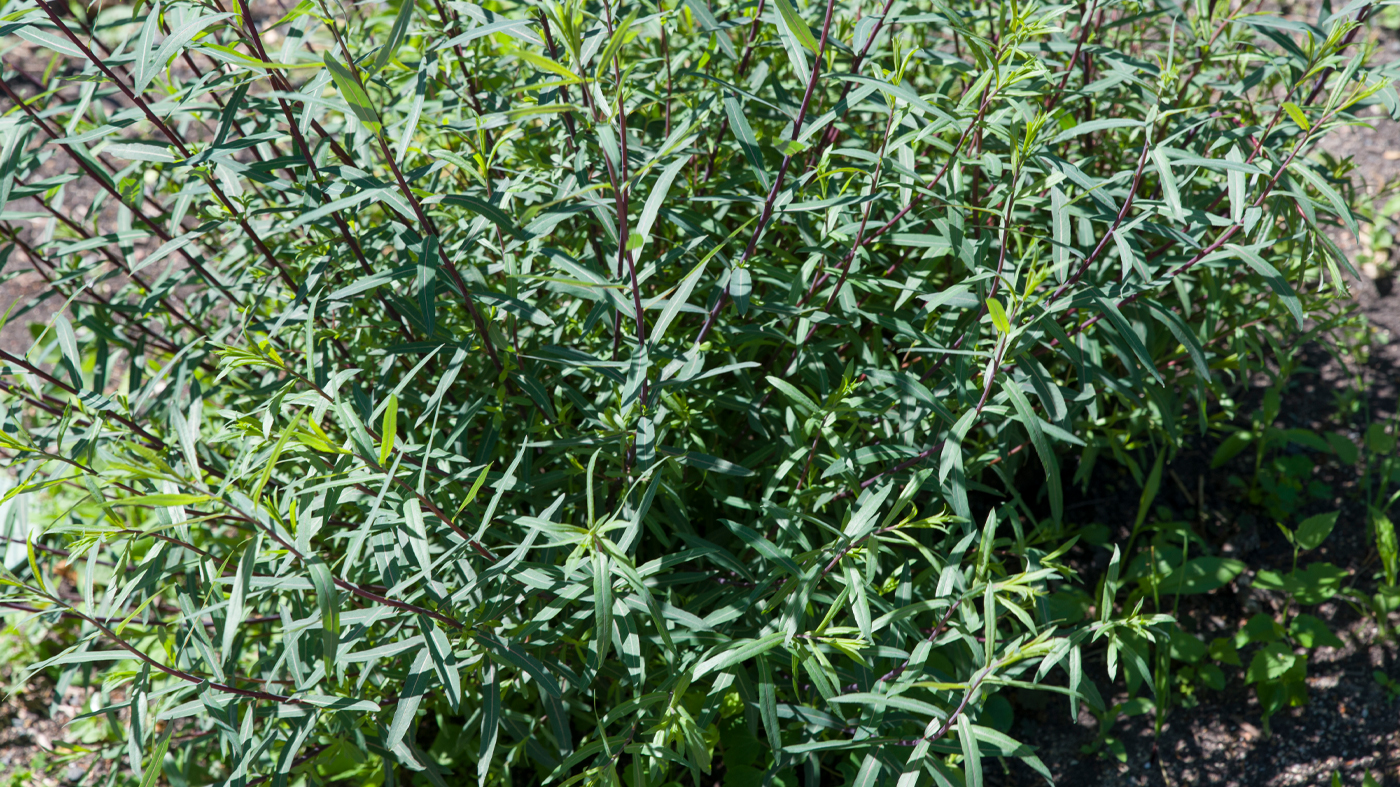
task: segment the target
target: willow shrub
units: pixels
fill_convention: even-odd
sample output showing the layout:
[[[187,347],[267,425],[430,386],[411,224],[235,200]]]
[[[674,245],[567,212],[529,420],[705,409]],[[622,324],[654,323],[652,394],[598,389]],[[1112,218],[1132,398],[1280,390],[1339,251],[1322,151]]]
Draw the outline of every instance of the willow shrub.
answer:
[[[343,7],[306,0],[287,13],[216,0],[93,7],[24,1],[5,6],[4,257],[8,271],[32,267],[48,288],[8,317],[35,321],[28,351],[3,350],[3,445],[10,469],[5,599],[14,626],[41,626],[47,637],[27,671],[94,688],[77,728],[106,782],[447,784],[695,781],[979,784],[986,757],[1037,758],[1004,732],[1008,690],[1042,685],[1069,696],[1057,714],[1103,703],[1084,673],[1085,649],[1107,647],[1108,674],[1145,675],[1144,648],[1170,629],[1167,616],[1116,608],[1118,559],[1096,592],[1097,619],[1074,624],[1048,593],[1078,577],[1062,562],[1075,530],[1063,490],[1103,455],[1133,468],[1205,425],[1225,386],[1328,323],[1346,262],[1324,233],[1356,228],[1337,173],[1308,156],[1326,132],[1395,94],[1353,44],[1368,8],[1358,1],[1312,25],[1250,13],[1230,2],[908,3],[661,4],[404,2]]]

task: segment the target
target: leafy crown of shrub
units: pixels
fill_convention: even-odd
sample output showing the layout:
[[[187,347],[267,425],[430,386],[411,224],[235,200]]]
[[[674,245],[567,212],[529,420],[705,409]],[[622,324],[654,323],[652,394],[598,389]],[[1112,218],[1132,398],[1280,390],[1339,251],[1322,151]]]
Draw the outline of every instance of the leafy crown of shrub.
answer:
[[[1234,375],[1246,374],[1295,332],[1325,328],[1346,261],[1325,233],[1354,226],[1341,166],[1311,154],[1328,130],[1397,95],[1355,42],[1370,6],[1360,0],[1307,24],[1228,2],[769,2],[303,2],[289,10],[237,0],[178,0],[109,7],[7,2],[0,189],[6,269],[34,269],[46,287],[8,317],[37,319],[27,352],[4,349],[2,445],[9,464],[5,605],[48,626],[52,649],[26,669],[98,687],[89,724],[111,724],[104,754],[152,784],[287,784],[299,779],[425,784],[701,780],[704,772],[790,784],[833,774],[860,784],[979,784],[982,756],[1036,757],[996,722],[996,692],[1038,685],[1099,704],[1080,655],[1091,639],[1162,622],[1146,612],[1112,618],[1116,560],[1093,622],[1059,620],[1044,601],[1051,583],[1069,580],[1064,463],[1087,482],[1096,456],[1107,453],[1142,477],[1134,451],[1174,445]]]

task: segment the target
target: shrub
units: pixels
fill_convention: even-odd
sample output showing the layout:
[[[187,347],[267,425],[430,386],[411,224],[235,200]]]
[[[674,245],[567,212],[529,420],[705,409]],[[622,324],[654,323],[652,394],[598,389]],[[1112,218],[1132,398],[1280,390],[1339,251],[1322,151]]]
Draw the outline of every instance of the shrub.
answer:
[[[819,4],[406,3],[344,7],[306,0],[277,19],[238,0],[95,7],[7,4],[3,187],[6,267],[32,266],[48,286],[9,317],[36,320],[27,352],[5,350],[3,444],[12,468],[5,604],[63,648],[27,670],[94,688],[83,736],[112,770],[176,784],[681,782],[720,772],[735,782],[979,783],[985,756],[1038,759],[1006,734],[1008,689],[1040,686],[1103,707],[1083,668],[1085,647],[1107,641],[1109,673],[1137,644],[1171,634],[1166,615],[1113,613],[1120,563],[1115,558],[1085,625],[1047,594],[1077,576],[1063,562],[1074,532],[1064,499],[1069,467],[1086,483],[1098,455],[1133,469],[1207,423],[1213,401],[1291,342],[1329,327],[1345,261],[1325,233],[1356,226],[1335,172],[1307,155],[1327,131],[1395,92],[1354,53],[1360,4],[1307,25],[1220,3]]]

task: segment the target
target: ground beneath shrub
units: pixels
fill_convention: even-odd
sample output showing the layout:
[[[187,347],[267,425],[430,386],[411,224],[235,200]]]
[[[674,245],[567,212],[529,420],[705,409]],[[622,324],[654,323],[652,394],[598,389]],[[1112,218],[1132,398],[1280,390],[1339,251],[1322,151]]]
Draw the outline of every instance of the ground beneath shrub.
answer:
[[[1040,711],[1022,697],[1013,736],[1036,747],[1059,785],[1220,785],[1228,787],[1285,787],[1329,784],[1336,772],[1344,785],[1360,785],[1367,772],[1381,785],[1400,786],[1400,701],[1386,694],[1372,676],[1377,669],[1400,681],[1400,644],[1380,637],[1375,624],[1339,600],[1309,611],[1325,620],[1345,645],[1314,650],[1309,666],[1309,704],[1274,715],[1271,736],[1264,733],[1258,702],[1237,668],[1223,692],[1197,689],[1198,706],[1170,710],[1158,737],[1151,713],[1118,721],[1113,732],[1126,745],[1126,762],[1104,753],[1084,754],[1098,732],[1098,721],[1084,709],[1071,725],[1067,703],[1059,699]],[[1215,442],[1183,450],[1170,467],[1157,504],[1167,504],[1183,520],[1205,514],[1197,533],[1220,545],[1222,553],[1245,560],[1251,567],[1237,581],[1205,598],[1184,603],[1182,626],[1205,638],[1233,635],[1255,611],[1270,611],[1275,600],[1247,587],[1254,571],[1263,568],[1287,570],[1293,552],[1271,520],[1241,504],[1221,473],[1209,470]],[[1371,417],[1376,420],[1394,417],[1400,392],[1400,296],[1386,267],[1371,268],[1353,287],[1359,307],[1377,332],[1367,363],[1350,367],[1364,380]],[[1296,375],[1283,400],[1281,427],[1334,428],[1335,393],[1355,384],[1346,367],[1315,346],[1303,352],[1313,372]],[[1345,493],[1354,490],[1356,478],[1335,477],[1339,498],[1319,503],[1319,510],[1341,508],[1343,513],[1319,557],[1351,571],[1353,582],[1376,571],[1376,553],[1366,534],[1365,510]],[[1400,175],[1400,125],[1385,120],[1372,129],[1348,129],[1329,146],[1332,153],[1353,155],[1372,193]],[[1140,491],[1127,474],[1111,466],[1098,471],[1090,487],[1103,497],[1080,502],[1079,521],[1104,523],[1127,534]],[[992,784],[1027,785],[1044,781],[1027,768],[1014,763],[1005,771],[988,773]],[[1122,687],[1098,681],[1105,700],[1123,700]],[[1355,240],[1337,238],[1349,255],[1359,251]],[[1352,423],[1349,433],[1358,438],[1366,424]],[[1085,667],[1104,678],[1102,663]],[[1400,39],[1388,45],[1400,56]]]
[[[1380,636],[1376,625],[1339,598],[1306,611],[1324,620],[1345,645],[1312,651],[1308,669],[1308,705],[1275,713],[1267,735],[1253,688],[1244,684],[1243,669],[1226,667],[1228,682],[1223,692],[1197,686],[1195,707],[1170,709],[1158,736],[1151,713],[1118,720],[1111,733],[1124,743],[1126,757],[1122,761],[1104,751],[1085,753],[1098,734],[1098,720],[1084,708],[1070,724],[1068,703],[1058,696],[1048,702],[1033,695],[1019,695],[1013,737],[1034,747],[1060,785],[1221,785],[1225,787],[1285,787],[1329,784],[1336,772],[1344,785],[1360,785],[1368,772],[1380,785],[1400,786],[1400,699],[1385,692],[1372,675],[1377,669],[1400,681],[1399,616],[1391,615],[1389,641]],[[1183,628],[1205,639],[1231,637],[1258,611],[1279,616],[1281,596],[1250,588],[1252,577],[1260,569],[1288,571],[1293,551],[1269,518],[1243,504],[1222,473],[1208,471],[1216,441],[1183,450],[1170,466],[1156,505],[1169,507],[1173,519],[1197,520],[1196,532],[1227,555],[1244,560],[1250,567],[1230,584],[1206,595],[1182,597],[1179,619]],[[1319,501],[1299,515],[1342,509],[1336,528],[1315,556],[1349,570],[1349,584],[1370,593],[1378,558],[1367,534],[1364,507],[1347,496],[1356,482],[1339,473],[1328,476],[1339,497]],[[1109,524],[1118,544],[1126,539],[1138,500],[1139,486],[1119,467],[1097,470],[1089,487],[1102,496],[1080,501],[1081,521]],[[1299,375],[1283,406],[1304,426],[1311,411],[1326,408],[1332,389],[1323,366],[1317,374]],[[1044,781],[1022,763],[1006,763],[1003,770],[988,768],[989,784],[1027,785]],[[1102,653],[1084,666],[1107,702],[1127,700],[1121,681],[1108,683]],[[1369,373],[1395,374],[1394,360],[1376,352],[1366,368]],[[1082,562],[1101,571],[1108,553],[1100,547],[1080,554]],[[1378,309],[1400,314],[1400,293],[1374,299]],[[1400,336],[1400,321],[1392,329]]]
[[[1382,787],[1400,787],[1400,699],[1388,695],[1372,676],[1377,669],[1400,681],[1400,649],[1393,615],[1389,641],[1379,636],[1376,625],[1339,599],[1308,611],[1325,620],[1345,645],[1313,651],[1308,670],[1309,704],[1275,714],[1266,736],[1254,690],[1243,683],[1243,671],[1235,668],[1224,691],[1197,689],[1198,705],[1169,711],[1158,737],[1151,713],[1119,720],[1112,733],[1125,743],[1126,762],[1102,753],[1084,754],[1098,733],[1098,721],[1085,710],[1070,724],[1068,703],[1059,698],[1038,710],[1039,700],[1021,696],[1012,735],[1034,747],[1060,785],[1221,785],[1225,787],[1292,787],[1296,785],[1330,785],[1335,772],[1344,785],[1360,785],[1368,772]],[[1182,627],[1205,638],[1234,635],[1255,612],[1272,610],[1278,599],[1247,587],[1253,573],[1262,568],[1288,571],[1293,551],[1270,519],[1242,504],[1222,473],[1209,470],[1215,442],[1182,450],[1173,463],[1158,500],[1183,520],[1205,515],[1196,532],[1251,566],[1237,581],[1206,596],[1183,600]],[[1284,396],[1280,427],[1343,430],[1358,440],[1367,423],[1339,423],[1334,416],[1338,392],[1356,387],[1353,372],[1361,378],[1372,421],[1394,417],[1400,395],[1400,294],[1395,287],[1396,250],[1388,260],[1370,254],[1368,231],[1359,240],[1341,232],[1335,240],[1364,273],[1352,288],[1359,307],[1376,331],[1367,362],[1343,364],[1316,346],[1302,350],[1311,372],[1296,375]],[[1347,127],[1326,140],[1325,152],[1354,158],[1354,186],[1376,198],[1400,180],[1400,125],[1377,114],[1370,127]],[[1377,572],[1377,554],[1366,533],[1365,509],[1355,498],[1355,470],[1328,479],[1340,494],[1307,513],[1341,509],[1343,513],[1318,557],[1350,571],[1354,583]],[[1101,497],[1079,501],[1074,520],[1107,524],[1127,538],[1140,490],[1122,468],[1100,468],[1089,487]],[[987,768],[989,784],[1013,785],[1043,784],[1043,779],[1019,763],[1008,763],[1005,769]],[[1377,28],[1367,31],[1379,48],[1376,61],[1400,60],[1400,34]],[[1110,702],[1125,699],[1121,683],[1109,685],[1102,661],[1085,669],[1098,677],[1099,692]],[[1107,554],[1097,556],[1100,571]]]
[[[47,679],[39,679],[24,687],[0,703],[0,787],[54,787],[84,783],[95,773],[106,773],[107,763],[98,758],[90,756],[69,763],[59,762],[71,753],[66,750],[56,750],[56,745],[66,739],[68,721],[79,714],[91,691],[77,686],[69,687],[62,698],[57,697],[53,687]]]

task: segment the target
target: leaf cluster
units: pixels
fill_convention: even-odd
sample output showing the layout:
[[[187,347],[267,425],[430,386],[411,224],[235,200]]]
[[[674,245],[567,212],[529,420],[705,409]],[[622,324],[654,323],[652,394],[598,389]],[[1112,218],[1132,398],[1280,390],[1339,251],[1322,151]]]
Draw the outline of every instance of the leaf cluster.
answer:
[[[1096,621],[1068,621],[1047,602],[1053,588],[1082,580],[1064,562],[1075,540],[1065,489],[1105,455],[1143,477],[1138,457],[1172,449],[1227,391],[1287,345],[1336,323],[1346,261],[1327,233],[1358,228],[1335,172],[1309,154],[1327,133],[1375,105],[1400,113],[1396,91],[1354,44],[1370,6],[1360,1],[1308,24],[1225,2],[768,3],[398,0],[345,6],[306,0],[278,18],[241,0],[189,0],[81,7],[40,0],[3,6],[6,112],[0,123],[0,262],[41,275],[44,292],[8,313],[35,326],[28,350],[0,349],[0,448],[6,457],[4,603],[63,644],[26,670],[92,686],[99,745],[145,784],[701,783],[720,771],[740,783],[980,784],[984,757],[1038,758],[1005,732],[1006,691],[1039,687],[1102,708],[1083,661],[1092,642],[1171,637],[1167,615],[1113,615],[1117,560]]]

